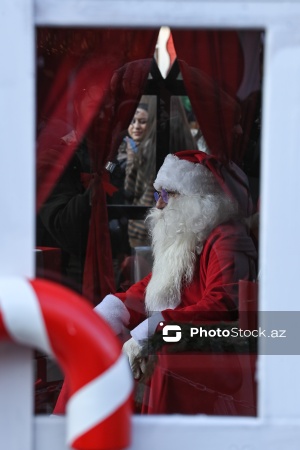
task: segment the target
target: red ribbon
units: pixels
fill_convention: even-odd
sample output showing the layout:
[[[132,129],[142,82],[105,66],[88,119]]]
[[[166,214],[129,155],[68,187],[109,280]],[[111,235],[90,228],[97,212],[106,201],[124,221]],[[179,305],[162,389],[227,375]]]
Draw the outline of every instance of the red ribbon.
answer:
[[[94,181],[96,177],[102,178],[101,179],[102,185],[105,192],[110,196],[112,196],[114,192],[116,192],[118,189],[110,183],[109,174],[107,171],[103,171],[105,172],[102,172],[101,177],[97,176],[99,175],[95,173],[82,173],[80,174],[81,182],[86,190],[87,189],[89,188],[92,181],[93,179]]]

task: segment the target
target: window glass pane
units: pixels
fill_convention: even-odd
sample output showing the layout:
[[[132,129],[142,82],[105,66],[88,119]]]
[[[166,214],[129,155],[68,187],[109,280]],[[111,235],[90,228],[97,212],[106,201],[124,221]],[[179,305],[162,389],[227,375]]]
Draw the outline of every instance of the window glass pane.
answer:
[[[54,360],[46,354],[35,350],[34,357],[35,392],[34,405],[35,414],[51,414],[60,392],[63,384],[63,373],[60,368]]]
[[[63,284],[81,294],[104,315],[120,339],[130,357],[135,351],[139,356],[132,368],[136,377],[135,412],[146,414],[204,414],[256,416],[256,340],[243,335],[242,330],[256,328],[257,298],[261,101],[263,35],[262,31],[212,30],[148,29],[87,29],[39,28],[37,34],[37,230],[36,250],[37,275]],[[37,352],[36,412],[52,413],[63,379],[61,371]],[[113,294],[113,300],[105,298],[107,294]],[[240,331],[232,336],[232,329]]]
[[[171,153],[184,150],[195,150],[198,148],[196,138],[198,136],[194,135],[196,124],[196,120],[192,110],[191,104],[189,98],[186,96],[179,97],[174,95],[171,99],[170,128],[170,143],[169,148]]]

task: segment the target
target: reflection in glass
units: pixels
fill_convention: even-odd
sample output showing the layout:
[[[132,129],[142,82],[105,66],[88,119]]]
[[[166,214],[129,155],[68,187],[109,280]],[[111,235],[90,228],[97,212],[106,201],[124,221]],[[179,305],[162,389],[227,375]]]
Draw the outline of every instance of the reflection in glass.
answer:
[[[258,266],[258,219],[261,111],[262,35],[261,31],[211,30],[170,30],[164,54],[169,58],[169,67],[164,63],[164,78],[159,69],[161,58],[156,43],[159,30],[112,29],[82,30],[39,28],[37,32],[37,275],[65,284],[83,295],[113,327],[112,315],[124,329],[121,339],[132,366],[133,373],[138,378],[135,407],[137,413],[170,413],[236,415],[256,415],[255,342],[241,339],[235,341],[227,336],[229,327],[239,326],[242,318],[241,305],[257,304],[256,285]],[[226,332],[219,341],[213,336],[195,340],[190,334],[191,324],[196,329],[215,326]],[[181,328],[182,341],[164,341],[163,325],[175,325]],[[153,197],[154,189],[173,192],[166,203],[161,195],[155,204]],[[188,156],[173,159],[168,154],[189,150]],[[113,306],[107,298],[106,294],[113,294]]]

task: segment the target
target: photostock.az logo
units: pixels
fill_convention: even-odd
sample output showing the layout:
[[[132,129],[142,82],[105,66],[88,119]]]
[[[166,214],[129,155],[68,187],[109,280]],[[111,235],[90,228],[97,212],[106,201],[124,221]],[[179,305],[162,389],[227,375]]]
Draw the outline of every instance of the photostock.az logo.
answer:
[[[165,342],[179,342],[181,339],[182,335],[181,331],[181,327],[177,325],[167,325],[163,327],[162,332],[163,337],[162,337]],[[170,336],[169,337],[169,332],[174,332],[175,332],[175,336],[174,333]],[[160,325],[163,326],[163,324],[161,321]]]

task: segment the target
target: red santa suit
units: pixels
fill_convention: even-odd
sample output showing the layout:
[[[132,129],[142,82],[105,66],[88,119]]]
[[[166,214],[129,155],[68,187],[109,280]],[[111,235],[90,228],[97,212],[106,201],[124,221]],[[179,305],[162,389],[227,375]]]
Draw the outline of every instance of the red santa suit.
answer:
[[[216,312],[218,320],[233,320],[237,319],[238,297],[238,281],[244,279],[253,279],[255,275],[255,262],[257,255],[255,247],[245,226],[241,222],[231,221],[222,224],[215,228],[205,242],[201,253],[197,258],[193,280],[189,285],[183,287],[181,294],[181,303],[174,309],[166,309],[161,312],[165,321],[185,322],[207,320],[216,320]],[[146,278],[135,284],[124,293],[113,294],[124,303],[130,314],[129,329],[134,329],[139,323],[147,318],[145,310],[145,291],[151,277],[150,273]]]
[[[255,268],[256,250],[243,220],[237,220],[238,215],[248,216],[252,210],[246,176],[234,163],[224,165],[215,158],[200,151],[186,151],[168,155],[158,174],[154,184],[155,189],[161,192],[165,190],[179,194],[186,201],[191,198],[217,199],[216,191],[220,192],[220,203],[216,204],[213,200],[209,207],[212,211],[211,220],[218,217],[211,227],[205,224],[205,232],[199,240],[201,250],[197,252],[197,248],[188,248],[188,253],[193,253],[194,262],[192,276],[186,283],[183,277],[178,298],[172,308],[163,306],[168,303],[159,288],[157,292],[158,306],[161,298],[161,307],[149,314],[149,284],[156,279],[155,275],[159,269],[154,263],[153,272],[125,292],[107,296],[95,309],[111,326],[117,335],[121,334],[123,327],[130,328],[132,337],[124,344],[123,349],[127,353],[134,376],[137,377],[142,369],[135,364],[142,359],[140,341],[150,336],[155,330],[160,321],[190,322],[236,320],[238,309],[238,280],[249,280],[255,278]],[[67,397],[62,393],[54,412],[62,414]],[[218,211],[220,206],[226,218],[226,207],[231,205],[235,213],[227,214],[227,218],[222,221]],[[200,226],[198,231],[193,231],[192,235],[198,237],[203,231]],[[224,194],[231,200],[228,204],[223,198]],[[202,209],[196,213],[205,216]],[[198,215],[193,223],[197,225]],[[176,259],[171,263],[176,265]],[[193,215],[193,211],[187,214]]]

